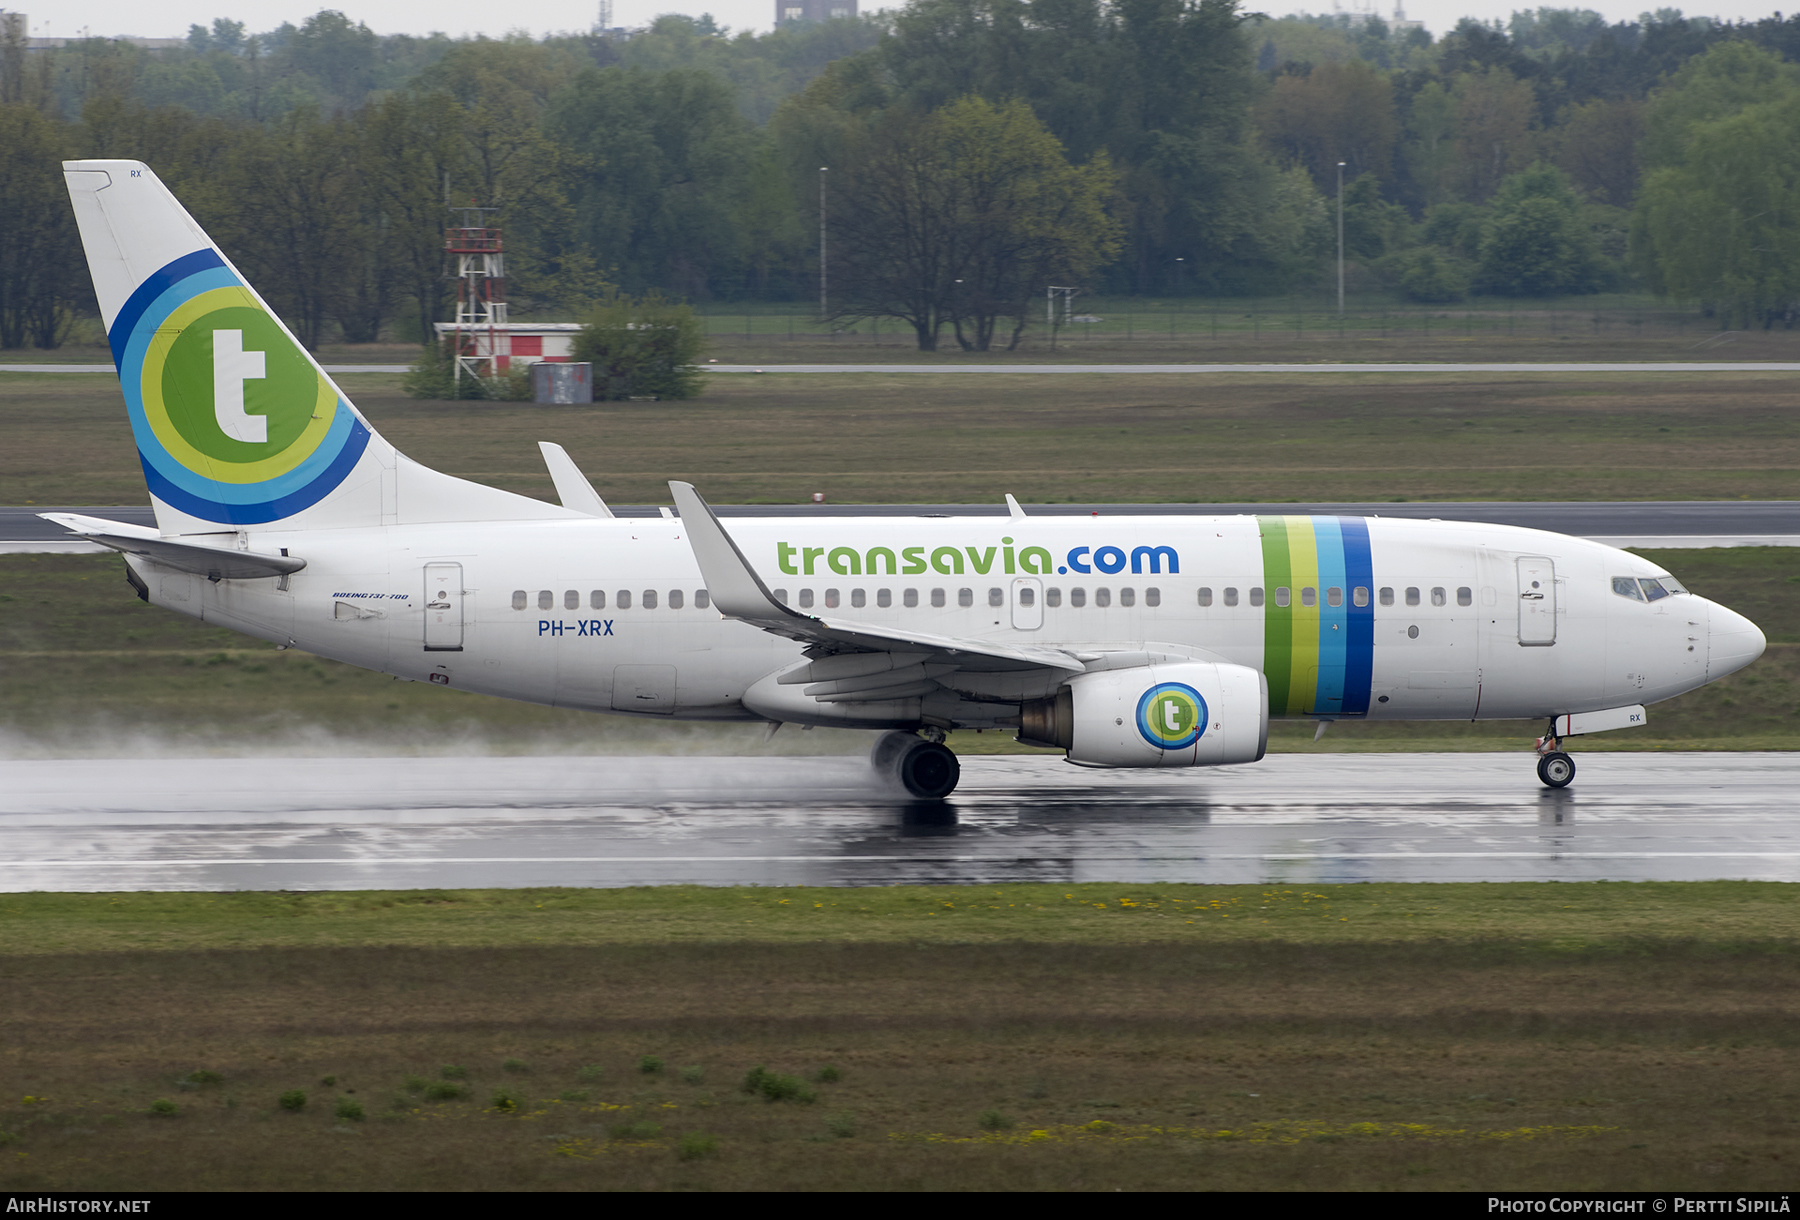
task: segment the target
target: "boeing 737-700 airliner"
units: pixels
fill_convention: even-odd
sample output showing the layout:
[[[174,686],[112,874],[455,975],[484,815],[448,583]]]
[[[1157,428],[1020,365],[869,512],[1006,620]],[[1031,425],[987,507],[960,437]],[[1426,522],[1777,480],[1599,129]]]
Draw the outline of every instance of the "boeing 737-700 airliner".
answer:
[[[1098,767],[1193,767],[1260,760],[1271,718],[1402,720],[1536,719],[1549,723],[1538,745],[1540,779],[1560,788],[1575,775],[1563,738],[1644,723],[1644,705],[1693,689],[1756,660],[1765,638],[1745,617],[1691,593],[1650,561],[1597,543],[1515,527],[1354,517],[1031,517],[1011,501],[1009,518],[717,518],[693,486],[671,482],[678,517],[616,519],[560,447],[543,445],[561,507],[435,472],[405,458],[377,433],[150,170],[135,161],[76,161],[64,169],[156,516],[156,529],[47,513],[71,530],[125,553],[129,579],[145,601],[278,643],[410,679],[527,701],[636,716],[882,729],[873,760],[917,798],[949,795],[960,770],[944,738],[957,729],[1014,729],[1022,742],[1065,750],[1069,762]]]

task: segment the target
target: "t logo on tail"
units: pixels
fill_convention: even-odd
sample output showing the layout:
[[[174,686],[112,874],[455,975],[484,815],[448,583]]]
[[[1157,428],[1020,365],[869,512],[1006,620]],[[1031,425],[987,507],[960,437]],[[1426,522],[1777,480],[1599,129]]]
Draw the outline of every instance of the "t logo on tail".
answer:
[[[266,376],[265,353],[243,351],[243,330],[218,329],[213,332],[213,372],[215,417],[220,428],[227,436],[242,442],[261,444],[267,441],[267,419],[246,413],[244,383],[250,379],[262,379]]]

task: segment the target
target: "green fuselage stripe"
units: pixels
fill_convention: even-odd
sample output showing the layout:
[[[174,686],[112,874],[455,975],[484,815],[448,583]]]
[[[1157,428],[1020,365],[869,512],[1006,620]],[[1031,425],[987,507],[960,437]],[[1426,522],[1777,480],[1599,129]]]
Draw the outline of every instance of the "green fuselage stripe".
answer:
[[[1293,607],[1277,607],[1274,602],[1274,589],[1291,584],[1287,518],[1266,516],[1258,518],[1261,536],[1264,589],[1264,672],[1267,680],[1271,716],[1285,715],[1288,711],[1292,676],[1292,659]]]

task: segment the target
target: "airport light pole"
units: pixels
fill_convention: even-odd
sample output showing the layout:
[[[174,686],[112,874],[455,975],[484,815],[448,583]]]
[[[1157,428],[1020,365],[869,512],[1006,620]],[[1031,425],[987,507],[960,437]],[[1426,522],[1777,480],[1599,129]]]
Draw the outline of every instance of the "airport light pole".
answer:
[[[1343,174],[1345,163],[1341,161],[1337,163],[1337,247],[1337,282],[1338,312],[1342,320],[1345,311],[1344,292],[1344,199]]]
[[[820,318],[822,323],[828,319],[827,230],[826,197],[826,178],[828,167],[821,166],[819,172],[819,223],[820,285]]]

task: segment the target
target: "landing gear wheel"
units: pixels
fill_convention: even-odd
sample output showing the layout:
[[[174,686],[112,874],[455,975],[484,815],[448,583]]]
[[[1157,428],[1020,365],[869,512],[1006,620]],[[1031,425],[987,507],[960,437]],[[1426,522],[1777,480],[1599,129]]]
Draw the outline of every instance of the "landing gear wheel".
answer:
[[[955,789],[960,777],[960,766],[954,753],[942,744],[919,740],[916,744],[899,757],[896,768],[897,778],[913,797],[928,800],[940,800],[949,796]]]
[[[1540,758],[1537,765],[1538,774],[1542,783],[1553,789],[1566,788],[1572,781],[1577,770],[1573,758],[1565,753],[1557,751],[1545,755]]]
[[[894,776],[900,758],[907,749],[915,745],[921,740],[916,733],[899,730],[892,730],[879,735],[870,751],[870,763],[873,770],[883,778]]]

